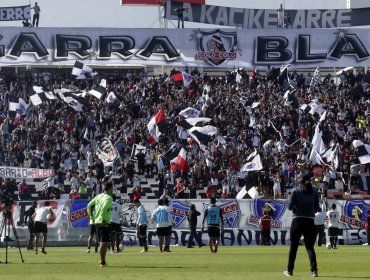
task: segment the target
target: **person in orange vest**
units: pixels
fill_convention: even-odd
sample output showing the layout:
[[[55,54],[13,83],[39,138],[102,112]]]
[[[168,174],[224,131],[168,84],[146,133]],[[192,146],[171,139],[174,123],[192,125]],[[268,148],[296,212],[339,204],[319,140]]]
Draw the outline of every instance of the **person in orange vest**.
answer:
[[[270,235],[271,229],[272,219],[265,210],[263,214],[263,215],[260,219],[259,223],[261,230],[261,236],[262,240],[261,245],[265,245],[267,246],[271,245],[270,242]]]

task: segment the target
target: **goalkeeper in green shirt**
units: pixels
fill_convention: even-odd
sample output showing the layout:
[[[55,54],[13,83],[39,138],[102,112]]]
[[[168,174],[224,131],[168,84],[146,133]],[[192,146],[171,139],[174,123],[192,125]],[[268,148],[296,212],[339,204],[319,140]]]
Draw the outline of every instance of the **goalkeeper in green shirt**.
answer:
[[[89,218],[95,221],[96,230],[99,242],[100,242],[99,252],[100,254],[100,266],[105,268],[106,264],[105,259],[107,248],[110,242],[110,229],[109,225],[111,220],[112,196],[113,190],[113,186],[111,182],[104,183],[104,193],[97,195],[94,199],[90,201],[87,207],[87,210]],[[93,213],[92,209],[95,205],[95,212]]]

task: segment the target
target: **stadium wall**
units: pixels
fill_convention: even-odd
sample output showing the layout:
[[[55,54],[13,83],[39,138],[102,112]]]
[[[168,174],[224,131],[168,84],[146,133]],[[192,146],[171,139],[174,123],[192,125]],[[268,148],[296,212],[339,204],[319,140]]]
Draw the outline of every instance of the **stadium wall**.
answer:
[[[263,211],[268,211],[273,219],[271,238],[275,245],[287,245],[290,241],[289,231],[292,218],[292,212],[287,210],[287,200],[258,199],[256,200],[221,200],[217,203],[221,208],[224,217],[225,229],[222,235],[222,244],[235,246],[260,244],[261,237],[258,223]],[[88,234],[88,220],[86,208],[88,200],[59,200],[50,202],[56,215],[56,219],[48,224],[50,240],[63,242],[60,244],[76,244],[86,242]],[[361,244],[366,242],[366,232],[364,228],[364,215],[370,208],[370,201],[356,200],[328,200],[326,204],[336,203],[340,216],[341,225],[340,244]],[[172,211],[174,223],[172,234],[173,244],[186,245],[190,233],[186,215],[191,204],[195,204],[198,211],[202,213],[208,206],[209,200],[174,200]],[[136,240],[136,233],[134,225],[136,214],[135,207],[128,201],[119,201],[122,205],[122,213],[121,218],[123,229],[126,239]],[[23,224],[24,218],[23,214],[31,205],[31,201],[17,201],[12,208],[15,226],[21,240],[25,239],[28,233]],[[156,200],[141,200],[149,217],[157,206]],[[150,244],[156,245],[158,240],[152,224],[149,228],[148,239]],[[203,240],[207,240],[207,232],[199,233]],[[200,228],[203,219],[201,215],[198,219],[198,228]],[[0,225],[3,220],[0,216]]]

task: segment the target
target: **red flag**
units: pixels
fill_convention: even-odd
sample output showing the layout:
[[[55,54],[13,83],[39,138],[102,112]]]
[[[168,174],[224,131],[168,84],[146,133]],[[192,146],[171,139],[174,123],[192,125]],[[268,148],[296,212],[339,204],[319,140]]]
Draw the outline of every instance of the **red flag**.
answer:
[[[183,76],[181,72],[174,74],[171,76],[172,80],[176,82],[181,81],[183,81]]]
[[[170,169],[173,170],[177,170],[185,172],[187,169],[187,162],[186,157],[187,153],[185,149],[182,148],[179,153],[177,157],[172,160],[171,159],[170,165]]]
[[[189,74],[185,72],[180,72],[172,75],[171,77],[174,82],[183,82],[183,85],[186,87],[188,87],[191,83],[193,81],[193,77]]]
[[[159,136],[165,132],[166,130],[165,114],[163,109],[161,108],[159,112],[153,117],[147,125],[149,133],[149,135],[147,139],[149,143],[154,144],[158,143]]]

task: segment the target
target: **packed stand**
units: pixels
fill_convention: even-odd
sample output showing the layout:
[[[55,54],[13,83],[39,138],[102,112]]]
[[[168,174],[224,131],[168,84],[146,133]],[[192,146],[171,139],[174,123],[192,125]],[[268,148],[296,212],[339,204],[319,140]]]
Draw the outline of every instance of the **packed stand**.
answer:
[[[341,73],[337,85],[330,74],[321,79],[317,85],[312,86],[313,74],[303,75],[295,71],[283,72],[276,68],[262,75],[255,69],[249,72],[245,69],[226,72],[223,77],[210,77],[206,74],[201,75],[196,68],[191,71],[186,67],[193,80],[189,86],[174,81],[170,77],[178,72],[174,68],[170,74],[148,78],[145,69],[120,73],[100,73],[90,79],[76,80],[67,72],[43,73],[39,72],[34,76],[27,72],[24,78],[20,79],[15,74],[7,73],[0,76],[0,128],[1,134],[0,165],[22,167],[53,169],[55,175],[43,181],[44,189],[38,196],[42,198],[59,198],[61,193],[68,193],[71,198],[91,198],[101,192],[101,183],[111,180],[115,182],[115,192],[121,197],[129,196],[131,200],[144,197],[159,198],[165,190],[178,198],[207,198],[211,197],[234,198],[243,187],[257,186],[260,194],[266,197],[283,198],[293,186],[298,175],[309,170],[315,175],[315,185],[324,194],[342,184],[339,188],[348,193],[366,189],[358,174],[369,172],[369,164],[360,165],[352,144],[353,140],[370,141],[369,119],[370,113],[369,91],[370,73],[359,70],[356,75],[351,71]],[[300,108],[304,104],[309,104],[313,99],[325,104],[326,118],[319,124],[326,148],[334,143],[338,144],[338,166],[334,169],[327,163],[312,164],[309,159],[310,147],[320,115],[308,113]],[[45,91],[54,91],[64,88],[77,92],[87,91],[99,84],[103,77],[107,82],[106,91],[100,99],[88,94],[79,100],[84,109],[79,112],[59,98],[44,101],[38,106],[32,105],[30,98],[33,86],[40,86]],[[185,119],[178,113],[188,107],[196,108],[201,111],[200,116],[212,119],[208,124],[217,128],[217,134],[203,149],[180,124]],[[36,187],[30,182],[2,177],[0,186],[3,191],[22,200],[31,199]],[[175,143],[186,150],[186,168],[181,170],[170,169],[170,162],[164,162],[164,168],[158,168],[158,158]],[[151,145],[147,140],[148,132],[147,124],[162,107],[166,117],[166,132],[159,137],[158,144]],[[120,155],[111,167],[105,166],[95,153],[97,143],[104,137],[108,137]],[[248,157],[256,148],[261,158],[263,167],[262,171],[240,172]],[[15,116],[11,116],[9,109],[9,96],[23,98],[28,108],[18,108]],[[299,107],[288,104],[285,92],[293,89]],[[147,147],[145,151],[137,153],[133,162],[132,149],[134,143]],[[143,182],[157,182],[143,189]],[[107,100],[110,92],[114,93],[114,100]]]

